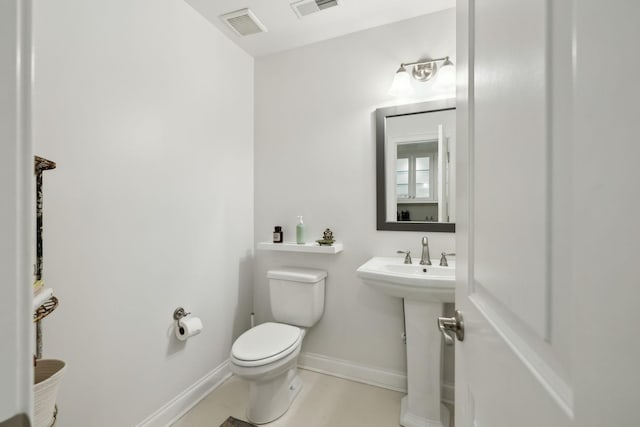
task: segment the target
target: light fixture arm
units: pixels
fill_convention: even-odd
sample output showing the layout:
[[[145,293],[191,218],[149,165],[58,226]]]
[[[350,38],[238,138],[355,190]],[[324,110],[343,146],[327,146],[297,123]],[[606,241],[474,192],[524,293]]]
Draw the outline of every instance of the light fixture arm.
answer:
[[[419,61],[408,63],[402,63],[401,66],[405,66],[403,67],[415,65],[434,64],[443,61],[443,62],[449,60],[449,55],[445,57],[423,61]]]

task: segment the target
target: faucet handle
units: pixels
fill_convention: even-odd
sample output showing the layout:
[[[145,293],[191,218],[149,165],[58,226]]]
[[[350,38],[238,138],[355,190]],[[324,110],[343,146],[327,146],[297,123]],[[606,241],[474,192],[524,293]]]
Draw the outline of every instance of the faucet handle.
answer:
[[[448,266],[447,258],[445,257],[450,256],[454,256],[457,254],[453,253],[449,253],[443,252],[441,254],[440,266]]]
[[[405,254],[404,264],[412,264],[411,255],[409,250],[405,251],[398,250],[397,253],[400,254]]]

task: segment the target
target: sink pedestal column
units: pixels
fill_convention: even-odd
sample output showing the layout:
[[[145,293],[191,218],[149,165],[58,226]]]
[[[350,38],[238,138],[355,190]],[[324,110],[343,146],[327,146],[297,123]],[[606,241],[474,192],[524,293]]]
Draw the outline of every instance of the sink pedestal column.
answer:
[[[441,377],[442,337],[437,325],[437,318],[443,315],[444,304],[440,302],[415,301],[404,299],[407,347],[407,360],[408,394],[402,400],[400,424],[404,427],[448,427],[449,414],[447,408],[441,404]]]

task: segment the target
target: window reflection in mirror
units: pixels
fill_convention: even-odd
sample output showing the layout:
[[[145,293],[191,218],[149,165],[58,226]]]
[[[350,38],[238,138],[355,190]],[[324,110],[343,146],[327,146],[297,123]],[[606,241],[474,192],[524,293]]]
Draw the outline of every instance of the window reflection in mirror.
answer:
[[[437,169],[434,163],[434,158],[437,158],[437,141],[426,141],[422,142],[397,144],[397,153],[396,190],[396,197],[398,202],[411,200],[418,201],[435,201],[433,189],[437,173]]]
[[[376,110],[377,124],[378,158],[378,229],[425,231],[454,231],[455,213],[455,107],[452,100],[385,108]]]

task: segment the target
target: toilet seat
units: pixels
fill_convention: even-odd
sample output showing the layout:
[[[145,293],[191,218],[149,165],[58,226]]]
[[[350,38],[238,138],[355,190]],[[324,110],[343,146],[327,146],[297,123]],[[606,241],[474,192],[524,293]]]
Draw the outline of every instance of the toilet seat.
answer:
[[[279,323],[267,322],[251,329],[242,334],[233,344],[231,354],[232,362],[239,366],[250,367],[261,366],[269,364],[284,358],[296,350],[300,344],[304,335],[300,328],[290,325]]]

